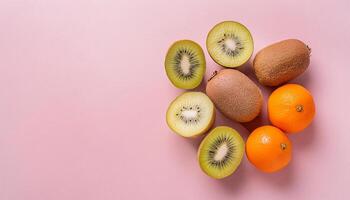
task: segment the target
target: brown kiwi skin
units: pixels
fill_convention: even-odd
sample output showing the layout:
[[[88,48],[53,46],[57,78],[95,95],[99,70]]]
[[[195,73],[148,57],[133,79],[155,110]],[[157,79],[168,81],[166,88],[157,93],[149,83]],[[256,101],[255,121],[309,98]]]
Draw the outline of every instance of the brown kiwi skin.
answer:
[[[213,102],[218,110],[224,115],[230,119],[239,122],[247,122],[251,121],[260,114],[262,108],[263,102],[263,98],[262,93],[260,89],[256,84],[240,71],[232,69],[223,69],[215,75],[209,79],[206,88],[206,92],[209,97]]]
[[[273,44],[264,48],[258,52],[254,59],[253,64],[254,71],[258,80],[262,85],[271,86],[278,86],[286,82],[295,78],[304,72],[308,67],[310,63],[310,57],[311,49],[305,44],[301,41],[296,39],[288,39]]]

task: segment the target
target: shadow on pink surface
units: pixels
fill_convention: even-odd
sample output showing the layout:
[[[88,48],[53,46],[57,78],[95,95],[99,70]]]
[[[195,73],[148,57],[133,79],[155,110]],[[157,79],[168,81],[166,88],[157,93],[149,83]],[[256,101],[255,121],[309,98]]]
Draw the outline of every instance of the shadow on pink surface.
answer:
[[[260,172],[258,175],[263,179],[266,184],[270,184],[274,186],[273,187],[281,189],[290,187],[292,185],[295,183],[295,166],[293,161],[291,161],[288,166],[280,171],[269,174],[268,173]]]
[[[231,194],[236,194],[242,190],[242,188],[246,187],[247,177],[247,165],[249,164],[247,159],[244,157],[241,164],[235,172],[234,174],[228,177],[221,180],[217,180],[217,183],[223,188],[224,192]]]
[[[294,149],[306,149],[311,147],[313,143],[317,142],[317,138],[316,135],[318,130],[317,129],[316,123],[312,122],[310,126],[305,129],[304,131],[290,135],[288,135],[292,140]]]

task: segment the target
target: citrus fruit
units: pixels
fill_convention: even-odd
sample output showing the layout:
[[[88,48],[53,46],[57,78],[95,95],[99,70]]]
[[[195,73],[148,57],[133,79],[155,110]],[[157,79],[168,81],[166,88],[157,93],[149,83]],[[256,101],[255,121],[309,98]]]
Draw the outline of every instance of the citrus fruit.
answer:
[[[277,127],[288,133],[293,133],[301,131],[307,127],[312,121],[314,117],[315,113],[315,106],[313,98],[310,92],[306,89],[300,85],[296,84],[287,84],[276,89],[270,96],[268,100],[268,110],[269,118],[272,124]]]
[[[246,152],[248,159],[255,167],[264,172],[268,172],[268,173],[277,171],[287,166],[291,159],[292,155],[292,145],[290,141],[286,135],[279,129],[273,126],[263,126],[254,130],[249,136],[247,140],[246,147]]]

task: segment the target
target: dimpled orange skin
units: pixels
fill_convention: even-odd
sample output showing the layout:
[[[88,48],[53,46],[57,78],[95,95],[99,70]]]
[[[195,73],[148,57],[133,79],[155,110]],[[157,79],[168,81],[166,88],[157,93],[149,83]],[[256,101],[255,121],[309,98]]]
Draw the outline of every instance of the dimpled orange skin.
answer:
[[[296,84],[287,84],[276,89],[270,96],[268,100],[268,110],[269,118],[272,124],[277,127],[288,133],[294,133],[299,132],[306,128],[312,121],[315,115],[315,106],[313,98],[310,92],[306,89],[300,85]]]
[[[246,152],[248,159],[255,167],[264,172],[269,173],[275,172],[280,170],[287,166],[290,161],[292,157],[292,144],[286,135],[279,129],[273,126],[263,126],[254,130],[249,136],[247,140],[246,147]]]

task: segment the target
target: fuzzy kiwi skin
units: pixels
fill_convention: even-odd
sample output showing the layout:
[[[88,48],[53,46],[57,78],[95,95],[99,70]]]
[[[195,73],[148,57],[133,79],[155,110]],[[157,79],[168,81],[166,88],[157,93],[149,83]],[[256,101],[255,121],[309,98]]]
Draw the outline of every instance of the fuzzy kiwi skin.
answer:
[[[310,61],[310,48],[305,44],[301,41],[296,39],[288,39],[271,45],[264,48],[257,53],[253,62],[253,67],[256,75],[260,83],[267,86],[277,86],[295,78],[304,72],[308,68]]]
[[[239,122],[247,122],[251,121],[258,116],[261,111],[263,103],[263,98],[262,93],[260,89],[256,84],[240,71],[232,69],[223,69],[211,78],[207,83],[206,92],[209,97],[213,102],[217,108],[219,110],[227,117],[232,120]]]

